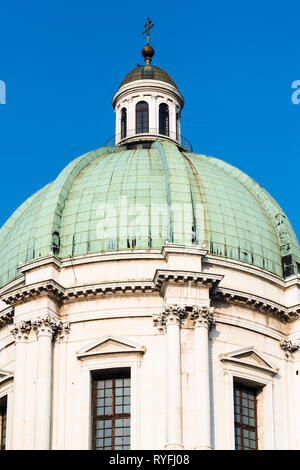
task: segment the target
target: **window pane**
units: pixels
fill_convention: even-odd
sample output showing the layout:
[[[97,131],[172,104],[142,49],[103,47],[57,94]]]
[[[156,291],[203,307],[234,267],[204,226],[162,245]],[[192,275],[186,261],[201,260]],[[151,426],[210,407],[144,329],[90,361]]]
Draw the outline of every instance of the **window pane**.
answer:
[[[149,132],[149,119],[148,104],[145,102],[138,102],[136,106],[136,133],[142,133]]]
[[[130,379],[125,371],[123,377],[119,371],[115,377],[112,375],[102,380],[97,380],[93,382],[97,388],[97,393],[93,394],[94,426],[94,448],[99,450],[130,449]]]
[[[256,449],[257,447],[257,434],[256,409],[256,398],[257,390],[244,385],[234,384],[234,407],[235,429],[235,448],[239,450]]]
[[[168,136],[169,134],[169,109],[167,104],[163,103],[159,105],[159,134],[160,134]]]
[[[2,398],[1,397],[0,404],[0,450],[5,450],[6,446],[6,438],[7,418],[7,398],[6,396]]]

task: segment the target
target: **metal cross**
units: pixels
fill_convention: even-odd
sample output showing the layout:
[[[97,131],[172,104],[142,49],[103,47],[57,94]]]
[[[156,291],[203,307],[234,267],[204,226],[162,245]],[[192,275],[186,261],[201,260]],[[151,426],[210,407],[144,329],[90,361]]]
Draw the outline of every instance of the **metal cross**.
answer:
[[[149,16],[148,16],[146,24],[143,26],[146,28],[142,34],[148,33],[147,34],[147,45],[149,45],[150,29],[155,25],[151,23],[153,22],[149,19]]]

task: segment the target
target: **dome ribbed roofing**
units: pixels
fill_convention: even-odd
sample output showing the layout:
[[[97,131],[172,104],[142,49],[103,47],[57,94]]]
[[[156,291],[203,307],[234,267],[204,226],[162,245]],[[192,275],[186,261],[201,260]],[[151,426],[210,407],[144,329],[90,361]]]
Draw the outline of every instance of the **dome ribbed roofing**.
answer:
[[[287,239],[292,254],[299,262],[299,245],[289,222],[281,209],[266,191],[243,172],[216,158],[183,152],[174,143],[155,141],[150,149],[127,149],[123,147],[105,147],[88,153],[74,160],[62,171],[54,181],[32,196],[13,214],[0,231],[0,286],[18,275],[17,265],[46,256],[52,252],[61,259],[108,251],[149,250],[160,250],[166,242],[181,245],[205,244],[209,253],[245,262],[282,276],[282,245],[286,246]],[[152,217],[152,210],[158,207],[173,208],[162,213],[162,226],[156,217]],[[129,208],[135,204],[144,209],[135,219]],[[183,223],[174,207],[183,209],[184,214],[189,214]]]
[[[167,72],[160,68],[149,64],[147,65],[139,66],[128,73],[120,84],[119,89],[124,85],[137,80],[142,80],[146,79],[157,80],[165,82],[177,88],[177,85]]]

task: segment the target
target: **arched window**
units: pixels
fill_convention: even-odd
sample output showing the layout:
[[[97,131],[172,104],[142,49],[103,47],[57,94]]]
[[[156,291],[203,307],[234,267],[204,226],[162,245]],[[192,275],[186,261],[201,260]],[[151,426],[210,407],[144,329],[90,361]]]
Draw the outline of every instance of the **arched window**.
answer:
[[[127,133],[127,112],[126,108],[122,108],[121,113],[121,139],[124,139],[126,137]]]
[[[159,134],[169,136],[169,109],[167,104],[163,103],[159,105]]]
[[[176,140],[179,141],[180,133],[180,117],[179,110],[177,107],[176,112]]]
[[[149,131],[149,115],[148,104],[144,101],[142,101],[137,103],[136,108],[136,132],[137,134],[142,133],[148,133]]]

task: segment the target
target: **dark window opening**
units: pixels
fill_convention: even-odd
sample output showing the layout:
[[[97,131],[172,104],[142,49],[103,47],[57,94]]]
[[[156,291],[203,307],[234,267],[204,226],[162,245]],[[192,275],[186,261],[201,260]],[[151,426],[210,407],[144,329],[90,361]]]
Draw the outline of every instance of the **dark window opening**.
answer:
[[[176,140],[179,141],[179,130],[180,118],[179,111],[177,108],[176,113]]]
[[[92,381],[93,419],[93,449],[98,450],[130,450],[130,407],[131,397],[130,374],[130,369],[116,370],[104,371],[93,374]]]
[[[167,104],[163,103],[159,105],[159,134],[169,136],[169,109]]]
[[[6,446],[6,441],[7,421],[7,398],[6,396],[0,399],[0,448],[1,450],[5,450]]]
[[[127,135],[127,112],[126,108],[122,108],[121,113],[121,139],[124,139]]]
[[[257,397],[258,389],[243,384],[235,383],[234,386],[234,411],[235,433],[235,450],[258,450],[257,408]]]
[[[146,102],[142,101],[136,104],[136,132],[137,134],[144,133],[148,133],[149,131],[149,114],[148,105]]]

